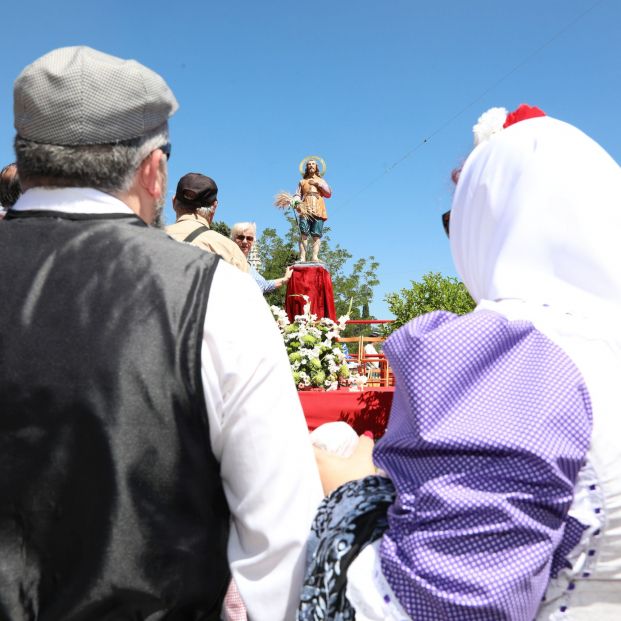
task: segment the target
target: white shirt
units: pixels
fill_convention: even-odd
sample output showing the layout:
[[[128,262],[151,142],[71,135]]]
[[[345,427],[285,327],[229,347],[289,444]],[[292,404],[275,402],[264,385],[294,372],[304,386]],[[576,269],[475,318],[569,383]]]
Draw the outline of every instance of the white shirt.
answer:
[[[231,570],[252,621],[280,621],[294,618],[303,577],[306,541],[316,509],[323,496],[305,421],[280,333],[259,289],[250,277],[221,260],[214,274],[206,311],[202,350],[202,375],[212,450],[220,464],[223,486],[232,517],[228,549]],[[50,210],[78,213],[133,213],[126,205],[114,197],[95,190],[82,188],[50,189],[35,188],[27,191],[14,206],[15,210]]]

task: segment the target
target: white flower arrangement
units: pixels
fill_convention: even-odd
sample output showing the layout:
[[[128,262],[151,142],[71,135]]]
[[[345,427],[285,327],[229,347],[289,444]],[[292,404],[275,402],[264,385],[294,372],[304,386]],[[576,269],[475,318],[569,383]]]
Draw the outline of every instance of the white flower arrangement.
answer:
[[[349,391],[362,391],[368,381],[368,376],[359,374],[353,374],[350,380],[350,386]]]
[[[295,384],[301,390],[313,388],[327,390],[336,390],[340,384],[352,384],[359,385],[356,374],[350,375],[345,355],[337,339],[350,316],[344,315],[336,322],[326,317],[318,319],[316,315],[310,313],[310,302],[308,296],[303,296],[305,300],[303,314],[295,316],[292,324],[284,310],[276,306],[270,306],[284,340],[292,371]]]

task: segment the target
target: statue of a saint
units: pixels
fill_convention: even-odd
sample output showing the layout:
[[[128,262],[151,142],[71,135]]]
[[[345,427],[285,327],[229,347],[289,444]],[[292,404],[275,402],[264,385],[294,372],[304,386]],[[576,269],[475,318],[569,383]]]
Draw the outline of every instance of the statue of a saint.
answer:
[[[331,190],[328,184],[322,177],[317,160],[308,158],[300,166],[303,176],[299,183],[294,199],[294,207],[299,215],[298,221],[300,233],[299,250],[301,263],[306,261],[307,247],[307,242],[309,235],[312,239],[312,261],[319,261],[318,257],[324,222],[328,219],[324,199],[331,197]],[[321,158],[316,158],[321,161],[325,173],[325,164]]]

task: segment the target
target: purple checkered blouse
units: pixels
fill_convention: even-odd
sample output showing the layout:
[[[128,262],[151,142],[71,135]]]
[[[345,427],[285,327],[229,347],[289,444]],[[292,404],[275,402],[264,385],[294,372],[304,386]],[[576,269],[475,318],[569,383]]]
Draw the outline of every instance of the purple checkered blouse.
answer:
[[[551,577],[563,567],[566,555],[579,541],[584,527],[568,515],[579,470],[584,463],[591,436],[592,422],[589,396],[582,377],[568,355],[526,321],[511,321],[492,311],[478,311],[462,317],[438,311],[412,321],[388,338],[384,349],[394,370],[397,387],[387,432],[375,447],[374,460],[394,481],[398,497],[389,512],[389,527],[380,546],[382,572],[405,610],[415,621],[533,620]]]

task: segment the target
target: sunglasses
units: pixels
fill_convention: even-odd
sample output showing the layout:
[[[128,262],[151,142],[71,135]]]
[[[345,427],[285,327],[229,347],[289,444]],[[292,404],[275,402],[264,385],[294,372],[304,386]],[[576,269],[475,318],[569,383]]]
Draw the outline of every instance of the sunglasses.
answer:
[[[168,142],[163,145],[158,147],[158,149],[162,151],[166,157],[167,161],[168,160],[170,159],[171,151],[171,144],[172,143]]]
[[[245,240],[249,242],[253,242],[255,237],[251,236],[237,235],[236,238],[236,240],[242,242]]]
[[[442,214],[441,219],[442,217],[442,224],[447,237],[450,237],[450,216],[451,212],[450,210]]]

